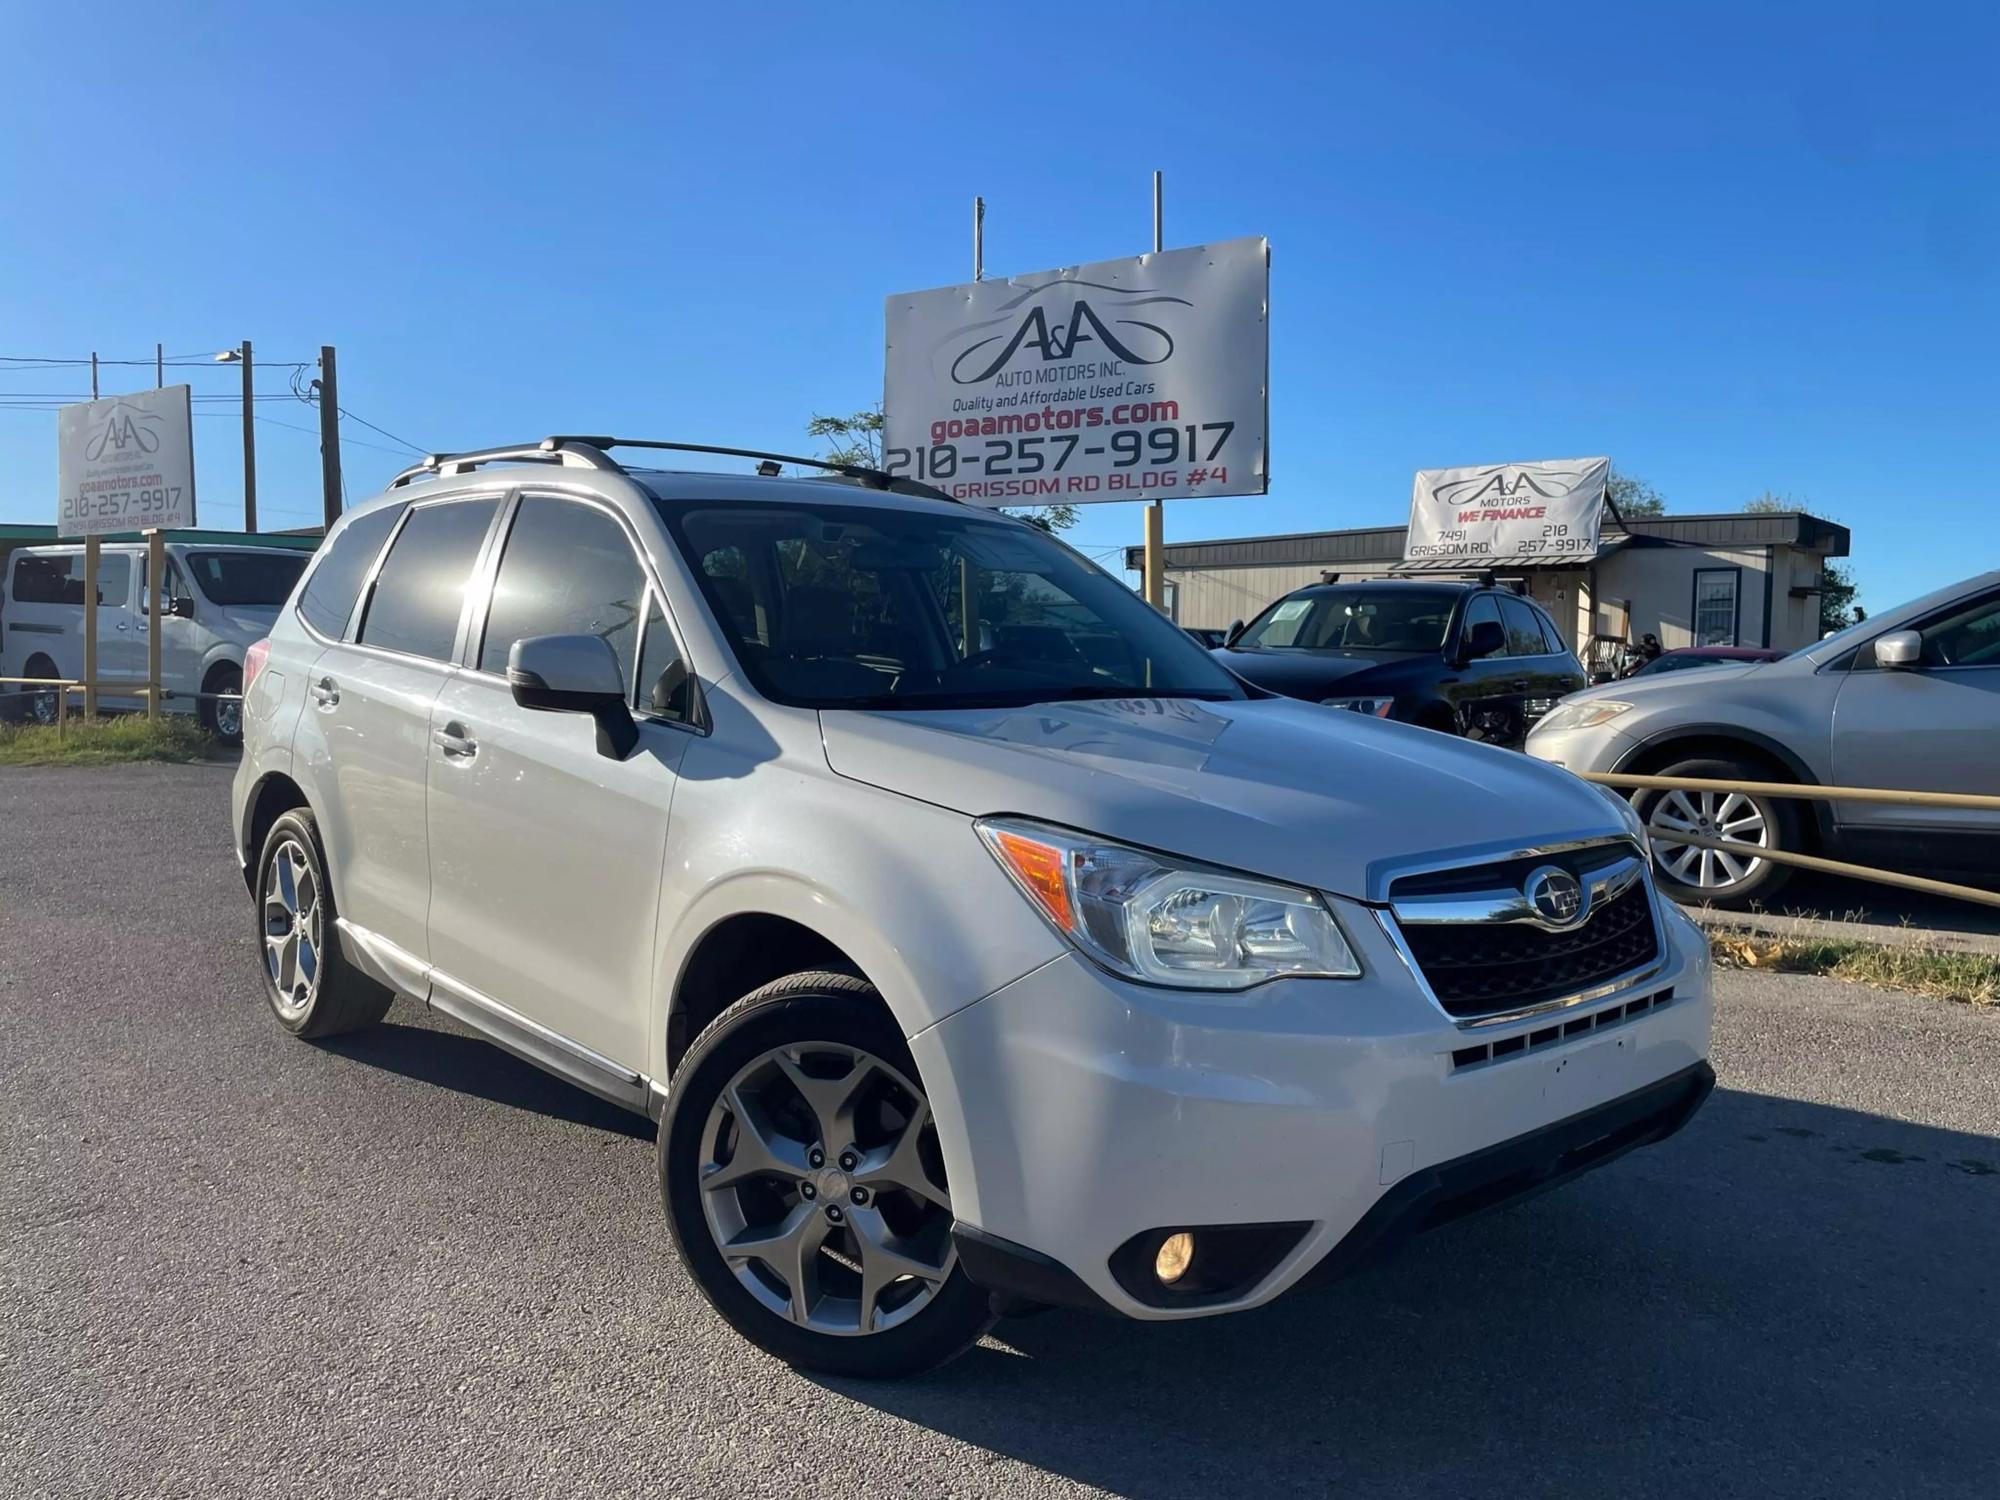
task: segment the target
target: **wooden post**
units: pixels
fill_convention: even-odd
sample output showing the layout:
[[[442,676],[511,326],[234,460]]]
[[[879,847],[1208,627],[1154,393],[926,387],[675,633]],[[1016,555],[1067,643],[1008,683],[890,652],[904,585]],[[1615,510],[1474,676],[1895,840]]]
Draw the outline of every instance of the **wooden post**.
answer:
[[[245,338],[240,347],[242,394],[242,436],[245,531],[254,535],[258,529],[256,460],[253,399],[253,355],[252,342]]]
[[[1163,501],[1155,498],[1147,506],[1144,528],[1144,564],[1142,574],[1143,593],[1147,602],[1160,610],[1165,608],[1164,581],[1164,520]],[[1156,170],[1153,174],[1153,249],[1156,254],[1163,250],[1163,198],[1162,173]]]
[[[161,678],[162,640],[166,616],[165,561],[163,531],[154,527],[145,532],[148,545],[147,578],[147,671],[148,691],[147,714],[149,720],[157,721],[160,717],[162,684]]]
[[[340,515],[342,494],[338,420],[339,414],[335,351],[332,346],[322,346],[320,356],[319,395],[323,498],[323,523],[326,532],[330,532]]]
[[[97,716],[98,650],[98,588],[101,547],[100,537],[94,534],[85,538],[84,617],[84,714],[86,722],[93,722]]]

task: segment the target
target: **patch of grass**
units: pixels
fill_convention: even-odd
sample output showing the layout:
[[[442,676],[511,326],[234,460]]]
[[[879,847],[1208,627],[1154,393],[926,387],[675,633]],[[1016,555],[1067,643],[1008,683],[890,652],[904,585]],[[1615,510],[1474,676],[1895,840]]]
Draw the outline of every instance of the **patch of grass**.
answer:
[[[184,763],[205,759],[216,749],[216,742],[187,715],[167,715],[155,722],[140,715],[118,715],[87,724],[78,717],[72,717],[59,738],[55,726],[0,724],[0,766],[101,765],[150,761]]]
[[[1962,951],[1923,941],[1892,946],[1847,940],[1731,933],[1715,935],[1712,946],[1717,962],[1726,967],[1811,974],[1969,1004],[2000,1007],[2000,957]]]

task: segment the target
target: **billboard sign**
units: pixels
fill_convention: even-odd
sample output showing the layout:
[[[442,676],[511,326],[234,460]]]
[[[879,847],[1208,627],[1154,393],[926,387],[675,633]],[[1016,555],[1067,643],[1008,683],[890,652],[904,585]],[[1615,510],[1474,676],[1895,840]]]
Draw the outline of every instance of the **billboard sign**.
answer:
[[[1404,559],[1436,567],[1493,567],[1592,559],[1597,555],[1609,464],[1608,458],[1583,458],[1417,471],[1414,484]]]
[[[77,536],[151,528],[176,528],[194,525],[195,505],[191,429],[191,387],[180,385],[61,407],[58,416],[59,460],[58,535]]]
[[[1268,240],[1256,237],[895,296],[886,299],[885,468],[978,505],[1025,505],[1261,494],[1268,488]]]

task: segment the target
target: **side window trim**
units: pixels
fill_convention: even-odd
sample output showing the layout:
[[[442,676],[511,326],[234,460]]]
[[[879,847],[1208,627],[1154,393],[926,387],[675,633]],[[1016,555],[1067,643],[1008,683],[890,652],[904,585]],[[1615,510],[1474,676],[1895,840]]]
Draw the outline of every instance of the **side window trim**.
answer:
[[[316,574],[326,563],[340,539],[324,540],[315,553],[311,564],[302,575],[292,603],[292,614],[311,637],[325,644],[356,644],[354,636],[358,628],[360,605],[369,596],[389,547],[409,515],[410,505],[404,504],[394,523],[377,549],[349,607],[347,615],[338,634],[331,636],[314,625],[305,612],[304,605],[307,592]]]

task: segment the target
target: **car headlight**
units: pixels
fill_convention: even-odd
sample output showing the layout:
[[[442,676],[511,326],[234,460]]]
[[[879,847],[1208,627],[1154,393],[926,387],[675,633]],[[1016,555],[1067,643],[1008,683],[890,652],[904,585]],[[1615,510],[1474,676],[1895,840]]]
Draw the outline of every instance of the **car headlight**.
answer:
[[[1387,696],[1375,697],[1333,697],[1320,700],[1322,705],[1352,711],[1379,718],[1389,717],[1395,698]]]
[[[1055,929],[1103,966],[1131,978],[1163,986],[1238,991],[1283,975],[1354,978],[1362,971],[1330,910],[1314,892],[1170,860],[1134,848],[1035,823],[1008,819],[980,819],[975,825],[980,837],[1030,902]]]
[[[1610,699],[1593,699],[1580,702],[1560,704],[1544,717],[1535,728],[1542,731],[1553,732],[1577,730],[1597,727],[1630,710],[1633,705],[1628,702]]]

